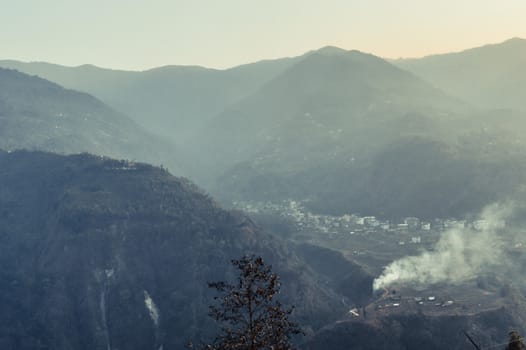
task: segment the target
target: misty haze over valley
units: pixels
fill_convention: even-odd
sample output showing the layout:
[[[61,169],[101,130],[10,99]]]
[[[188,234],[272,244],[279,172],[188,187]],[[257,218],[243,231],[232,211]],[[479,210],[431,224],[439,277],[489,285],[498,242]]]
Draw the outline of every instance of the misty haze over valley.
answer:
[[[291,339],[298,349],[471,349],[474,341],[481,349],[506,348],[510,330],[526,335],[526,112],[526,38],[513,37],[506,40],[418,58],[398,58],[334,46],[314,47],[299,55],[257,61],[222,69],[193,65],[168,65],[142,70],[102,68],[89,62],[79,66],[2,56],[0,64],[0,349],[107,350],[184,349],[190,341],[214,339],[220,325],[208,316],[215,296],[208,286],[209,281],[233,281],[237,274],[230,261],[246,255],[262,256],[280,277],[281,292],[278,296],[284,305],[295,305],[291,316],[305,334]]]

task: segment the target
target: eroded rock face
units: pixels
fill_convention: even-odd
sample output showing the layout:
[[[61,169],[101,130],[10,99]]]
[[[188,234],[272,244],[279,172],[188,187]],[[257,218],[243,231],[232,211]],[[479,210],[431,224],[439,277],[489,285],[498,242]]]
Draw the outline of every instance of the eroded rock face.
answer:
[[[295,317],[307,330],[315,330],[334,320],[346,311],[341,304],[341,295],[318,282],[319,275],[287,245],[271,235],[262,232],[241,214],[223,210],[206,195],[185,180],[174,177],[164,170],[147,165],[85,155],[67,156],[28,152],[0,153],[0,305],[0,349],[32,349],[180,349],[188,340],[205,339],[216,329],[207,316],[208,306],[213,300],[205,282],[235,278],[229,259],[252,253],[262,255],[282,277],[282,294],[284,303],[296,305]]]

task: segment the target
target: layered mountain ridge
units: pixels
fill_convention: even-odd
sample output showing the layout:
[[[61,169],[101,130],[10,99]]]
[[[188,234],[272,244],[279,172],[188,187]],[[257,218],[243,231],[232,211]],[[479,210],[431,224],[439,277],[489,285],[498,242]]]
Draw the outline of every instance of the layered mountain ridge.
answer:
[[[176,167],[177,160],[172,157],[174,149],[173,144],[146,131],[126,116],[112,109],[88,94],[66,89],[52,82],[33,76],[29,76],[14,70],[0,69],[0,149],[9,150],[24,149],[43,150],[61,153],[76,153],[85,152],[135,160],[139,160]]]
[[[522,72],[524,39],[514,39],[504,43],[420,60],[388,61],[366,53],[327,47],[293,58],[259,62],[222,71],[195,67],[163,67],[145,72],[113,71],[87,65],[75,68],[4,61],[0,64],[39,75],[85,93],[66,89],[41,78],[0,68],[0,150],[0,202],[0,306],[0,349],[181,349],[188,340],[210,339],[217,326],[206,317],[212,297],[206,282],[234,278],[229,261],[244,254],[261,254],[282,277],[284,303],[297,305],[293,315],[307,333],[301,349],[347,348],[464,348],[466,344],[461,330],[467,330],[485,344],[503,343],[507,331],[524,323],[524,293],[507,285],[515,277],[495,278],[489,287],[483,279],[469,280],[470,285],[453,287],[469,297],[449,297],[449,286],[429,286],[429,297],[440,289],[442,302],[423,300],[420,294],[374,296],[371,289],[373,276],[355,261],[368,260],[368,252],[354,247],[344,254],[314,245],[329,236],[355,243],[358,235],[374,236],[371,226],[363,222],[364,233],[348,232],[342,226],[308,234],[298,232],[290,242],[260,228],[243,213],[224,209],[190,181],[172,176],[166,169],[141,163],[184,164],[178,174],[189,175],[226,203],[236,200],[274,201],[297,200],[309,210],[301,213],[321,220],[315,213],[375,215],[380,218],[416,217],[423,222],[438,218],[465,218],[489,204],[523,192],[526,177],[523,97]],[[519,267],[522,262],[522,241],[510,241],[510,253]],[[426,234],[403,232],[399,242],[426,241]],[[42,150],[63,154],[90,152],[67,156],[19,149]],[[178,146],[152,134],[152,130],[171,138]],[[397,234],[388,226],[390,238]]]
[[[171,137],[178,145],[173,157],[183,164],[181,171],[226,203],[235,199],[272,200],[291,198],[308,202],[313,210],[337,214],[352,212],[390,217],[411,216],[433,217],[461,216],[476,212],[488,202],[517,190],[523,180],[519,158],[525,143],[520,130],[525,116],[520,104],[526,91],[520,85],[523,39],[514,39],[503,43],[469,50],[455,54],[434,56],[418,60],[386,61],[373,55],[331,47],[315,50],[298,57],[258,62],[221,71],[195,67],[163,67],[143,72],[112,71],[89,66],[74,68],[4,61],[0,64],[41,75],[91,93],[130,115],[141,124]],[[498,81],[508,81],[505,74],[515,75],[517,83],[512,92],[474,99],[455,87],[455,79],[462,82],[469,91],[504,90]],[[499,176],[504,176],[510,186],[502,186]],[[509,97],[519,102],[510,104],[505,101]],[[489,103],[494,109],[483,110]],[[426,73],[436,68],[432,76]]]
[[[181,143],[195,136],[195,132],[210,118],[221,111],[227,106],[255,90],[266,81],[293,63],[297,59],[291,58],[253,63],[226,70],[218,70],[201,67],[183,66],[166,66],[140,72],[105,69],[89,65],[74,67],[68,67],[46,63],[26,63],[8,60],[0,61],[0,67],[15,69],[28,74],[37,75],[68,88],[90,93],[116,109],[127,114],[148,130],[164,136]]]
[[[485,108],[508,108],[526,111],[526,75],[524,67],[526,66],[526,39],[513,38],[501,43],[488,45],[459,52],[430,56],[418,59],[405,59],[392,61],[398,66],[414,73],[438,87],[475,105]]]

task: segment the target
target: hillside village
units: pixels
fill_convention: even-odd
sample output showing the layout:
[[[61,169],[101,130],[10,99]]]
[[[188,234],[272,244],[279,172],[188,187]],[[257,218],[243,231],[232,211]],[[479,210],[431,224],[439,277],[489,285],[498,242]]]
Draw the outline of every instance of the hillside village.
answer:
[[[433,251],[439,239],[447,230],[471,230],[475,232],[491,229],[509,228],[504,221],[492,222],[485,220],[435,219],[428,221],[415,217],[406,217],[396,221],[380,219],[374,216],[362,216],[354,214],[335,216],[316,214],[309,211],[302,202],[291,200],[285,200],[280,202],[238,202],[234,203],[237,208],[253,215],[257,222],[258,217],[266,215],[274,217],[279,216],[292,223],[294,232],[292,239],[302,242],[307,242],[340,251],[348,258],[358,263],[374,273],[379,273],[389,263],[404,256],[420,254],[423,250]],[[382,291],[383,295],[375,295],[374,301],[365,307],[357,307],[349,305],[348,318],[362,322],[373,322],[382,315],[417,313],[429,315],[456,315],[468,312],[479,312],[497,309],[504,304],[505,297],[501,289],[493,290],[487,288],[485,278],[475,278],[451,289],[446,285],[437,284],[424,289],[415,289],[410,285],[400,285],[396,289]],[[513,242],[509,247],[516,251],[523,250],[525,245],[521,242]]]
[[[414,217],[408,217],[402,218],[398,221],[383,220],[373,216],[362,216],[355,214],[347,214],[340,216],[325,215],[312,213],[300,202],[292,200],[285,200],[278,202],[265,202],[245,201],[234,202],[234,207],[250,214],[264,214],[278,215],[293,222],[297,231],[315,231],[332,235],[336,234],[365,235],[381,232],[411,236],[409,242],[417,244],[421,242],[421,235],[430,232],[438,233],[451,229],[470,229],[481,231],[489,228],[492,223],[485,220],[475,220],[443,219],[437,218],[431,221],[427,221]],[[500,228],[505,227],[505,221],[495,224]]]

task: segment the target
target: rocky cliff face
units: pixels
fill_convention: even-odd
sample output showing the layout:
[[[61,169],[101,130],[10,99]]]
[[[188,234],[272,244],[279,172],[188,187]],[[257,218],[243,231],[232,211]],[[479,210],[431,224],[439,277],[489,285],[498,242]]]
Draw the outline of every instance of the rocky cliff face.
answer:
[[[341,301],[345,293],[335,292],[327,283],[321,283],[321,272],[312,269],[298,247],[290,247],[278,238],[260,231],[250,220],[238,213],[223,210],[190,183],[152,166],[87,155],[64,156],[25,152],[0,153],[0,283],[0,349],[28,349],[180,349],[187,340],[204,339],[214,331],[214,325],[207,318],[208,306],[213,300],[205,282],[233,278],[229,260],[250,253],[262,255],[283,278],[282,298],[285,303],[296,305],[295,317],[309,333],[336,319],[347,311]],[[350,294],[346,302],[351,303],[360,297]],[[325,279],[335,279],[341,276],[329,274]]]

